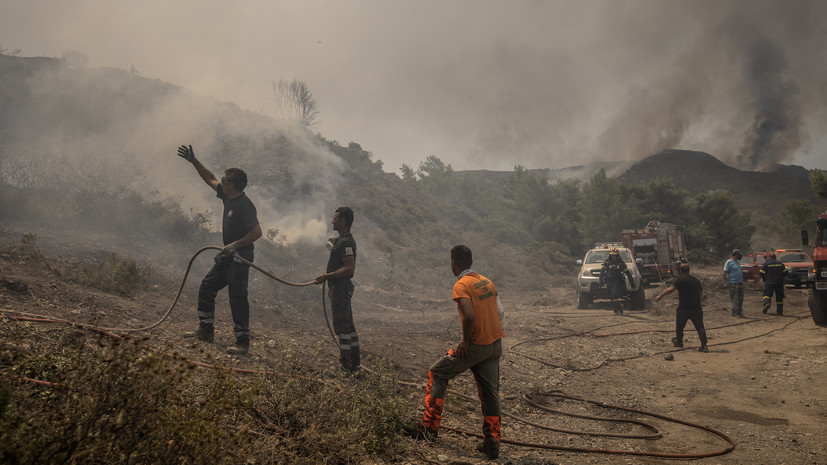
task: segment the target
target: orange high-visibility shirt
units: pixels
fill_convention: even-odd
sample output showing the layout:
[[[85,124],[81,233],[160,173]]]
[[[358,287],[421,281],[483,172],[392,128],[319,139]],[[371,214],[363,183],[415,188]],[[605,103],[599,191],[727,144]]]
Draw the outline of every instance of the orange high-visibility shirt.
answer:
[[[471,272],[463,276],[454,284],[452,299],[457,302],[458,310],[462,320],[462,314],[458,299],[465,297],[471,300],[474,312],[475,324],[470,343],[478,345],[488,345],[503,337],[504,333],[499,318],[497,304],[497,292],[493,282],[475,272]]]

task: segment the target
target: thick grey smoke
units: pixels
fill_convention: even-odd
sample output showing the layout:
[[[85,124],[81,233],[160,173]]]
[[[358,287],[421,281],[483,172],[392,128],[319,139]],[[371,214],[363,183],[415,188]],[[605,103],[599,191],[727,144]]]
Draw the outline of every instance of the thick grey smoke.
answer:
[[[457,169],[559,168],[602,160],[635,160],[667,147],[706,151],[731,164],[753,169],[808,159],[812,167],[827,168],[824,158],[827,82],[827,2],[816,0],[645,0],[543,1],[453,0],[449,2],[358,0],[343,2],[333,0],[272,2],[261,0],[231,3],[215,0],[115,2],[45,0],[40,2],[12,2],[0,17],[0,48],[21,49],[24,55],[58,56],[69,49],[89,54],[89,66],[135,67],[147,75],[269,115],[272,84],[282,79],[307,81],[318,101],[321,122],[315,129],[329,139],[359,143],[392,172],[404,163],[414,166],[434,154]]]

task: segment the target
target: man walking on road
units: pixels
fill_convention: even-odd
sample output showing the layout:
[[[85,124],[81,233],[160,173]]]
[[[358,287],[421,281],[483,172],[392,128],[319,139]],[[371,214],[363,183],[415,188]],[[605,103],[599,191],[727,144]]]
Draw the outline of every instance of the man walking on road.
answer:
[[[202,280],[198,295],[198,309],[199,327],[196,331],[183,333],[184,338],[195,338],[207,342],[213,342],[214,332],[215,298],[219,290],[228,287],[228,291],[235,338],[235,345],[228,348],[227,353],[233,355],[242,355],[248,353],[250,341],[248,287],[249,266],[237,259],[236,255],[252,263],[254,256],[254,242],[263,235],[258,219],[255,206],[243,191],[247,184],[247,174],[239,168],[228,168],[219,182],[210,170],[203,166],[195,157],[192,146],[181,145],[178,149],[178,155],[193,164],[200,177],[217,193],[217,197],[223,201],[222,229],[224,248],[220,254],[215,257],[215,264]]]
[[[653,299],[658,303],[663,297],[672,293],[676,290],[678,291],[679,301],[676,313],[676,337],[671,340],[675,347],[683,347],[683,333],[687,321],[692,321],[698,334],[701,346],[698,350],[702,352],[708,352],[707,343],[707,338],[703,321],[703,313],[702,306],[703,290],[700,280],[690,274],[690,266],[685,263],[680,266],[680,276],[665,290]]]
[[[723,272],[724,283],[728,286],[731,305],[731,314],[733,317],[744,318],[743,311],[744,288],[742,271],[740,262],[742,255],[739,249],[732,250],[732,257],[726,263]]]

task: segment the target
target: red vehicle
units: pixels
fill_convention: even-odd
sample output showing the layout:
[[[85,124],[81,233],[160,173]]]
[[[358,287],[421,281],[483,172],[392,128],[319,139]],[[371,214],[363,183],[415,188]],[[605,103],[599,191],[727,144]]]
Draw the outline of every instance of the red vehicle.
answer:
[[[816,219],[816,229],[812,268],[812,285],[810,290],[809,305],[813,321],[819,325],[827,325],[827,213],[823,213]],[[805,229],[801,229],[802,243],[806,247],[808,244],[808,231]]]
[[[741,261],[741,268],[745,280],[757,280],[761,278],[759,273],[768,253],[775,253],[777,259],[783,263],[788,268],[788,273],[784,280],[785,284],[793,285],[797,288],[805,286],[809,281],[809,275],[812,265],[812,261],[805,251],[800,249],[778,249],[773,251],[755,252],[743,257]]]
[[[745,280],[758,280],[760,277],[759,272],[765,260],[765,254],[768,252],[755,252],[742,257],[741,266],[742,273]]]
[[[685,239],[682,227],[674,224],[660,222],[652,219],[642,230],[625,230],[621,232],[621,240],[624,246],[632,251],[633,256],[637,262],[644,284],[655,282],[663,282],[678,274],[678,261],[685,261],[686,255],[686,248]]]

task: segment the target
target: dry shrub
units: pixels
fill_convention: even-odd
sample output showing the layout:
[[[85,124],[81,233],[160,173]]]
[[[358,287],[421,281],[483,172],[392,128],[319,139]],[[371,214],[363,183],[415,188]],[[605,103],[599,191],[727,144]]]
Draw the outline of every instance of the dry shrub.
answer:
[[[371,456],[391,459],[402,449],[397,433],[404,404],[381,364],[363,380],[347,380],[329,384],[315,380],[313,371],[289,351],[270,351],[268,359],[257,359],[262,368],[277,374],[243,375],[224,367],[198,370],[191,362],[147,348],[148,340],[125,340],[99,336],[74,328],[57,329],[0,320],[0,385],[0,463],[230,463],[361,463]],[[27,377],[56,384],[48,386],[22,380]]]

